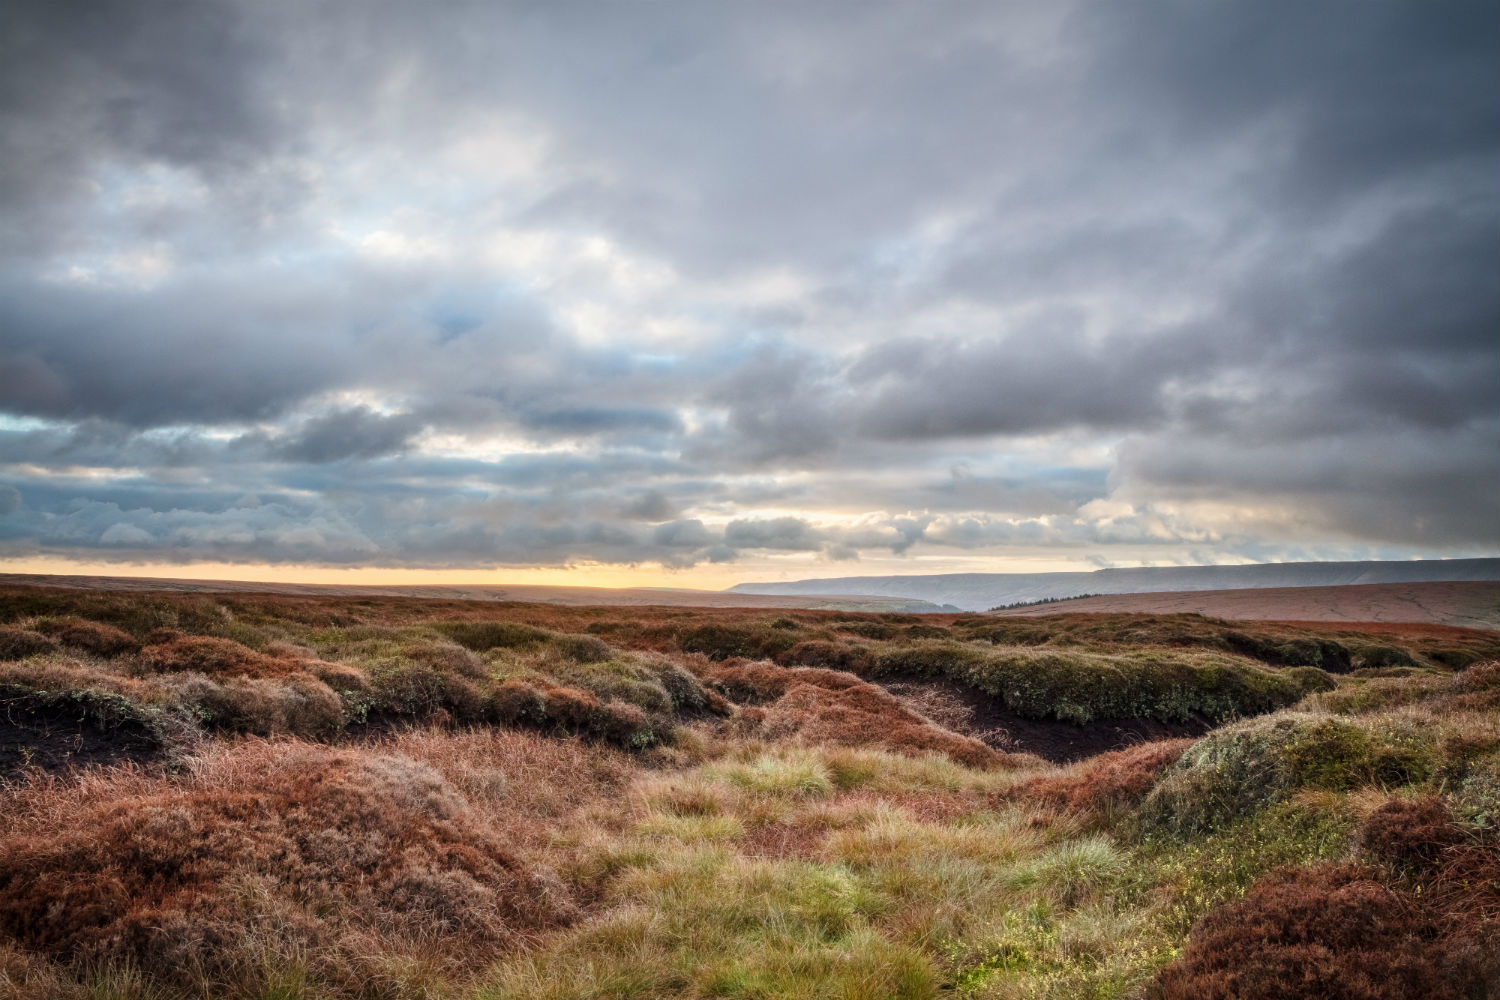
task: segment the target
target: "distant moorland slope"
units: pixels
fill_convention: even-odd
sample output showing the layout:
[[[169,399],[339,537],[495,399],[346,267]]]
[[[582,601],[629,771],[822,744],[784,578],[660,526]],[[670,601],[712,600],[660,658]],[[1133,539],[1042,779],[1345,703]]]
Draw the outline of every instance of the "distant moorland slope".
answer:
[[[919,599],[968,611],[981,611],[1009,604],[1090,595],[1268,588],[1311,587],[1462,581],[1500,581],[1500,558],[1440,560],[1276,563],[1223,566],[1201,566],[1106,569],[1090,572],[1013,574],[954,574],[848,577],[784,582],[746,583],[730,588],[731,593],[764,595],[865,594]]]
[[[1354,585],[1333,587],[1254,588],[1214,591],[1186,591],[1094,596],[1000,610],[990,613],[998,617],[1019,617],[1079,612],[1100,613],[1127,612],[1161,614],[1196,613],[1225,619],[1318,622],[1420,622],[1500,631],[1500,583],[1485,581]]]

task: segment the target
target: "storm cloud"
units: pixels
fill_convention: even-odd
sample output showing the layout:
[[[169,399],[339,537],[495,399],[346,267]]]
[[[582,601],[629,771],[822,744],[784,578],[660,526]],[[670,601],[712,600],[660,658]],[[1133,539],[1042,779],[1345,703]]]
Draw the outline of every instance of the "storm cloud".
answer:
[[[1142,0],[1114,3],[454,4],[19,0],[0,11],[0,558],[465,568],[614,564],[679,568],[765,559],[991,559],[1053,551],[1063,561],[1478,555],[1500,552],[1500,282],[1500,11],[1493,4]]]

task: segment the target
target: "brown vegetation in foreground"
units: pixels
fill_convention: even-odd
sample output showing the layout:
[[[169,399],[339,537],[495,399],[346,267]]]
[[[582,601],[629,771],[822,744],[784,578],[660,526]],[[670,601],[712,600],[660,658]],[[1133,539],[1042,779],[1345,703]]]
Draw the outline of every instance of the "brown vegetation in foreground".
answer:
[[[131,768],[89,773],[74,782],[46,778],[9,794],[12,824],[0,843],[0,936],[34,953],[86,966],[132,966],[160,984],[225,993],[258,988],[268,967],[365,994],[400,977],[431,981],[463,979],[485,960],[572,920],[579,910],[560,880],[517,856],[516,846],[540,843],[562,800],[577,809],[612,791],[626,770],[606,752],[524,733],[454,736],[415,733],[385,747],[338,749],[287,741],[253,741],[215,747],[192,759],[181,777]]]
[[[1214,996],[1453,997],[1488,1000],[1500,946],[1500,863],[1495,838],[1500,785],[1500,636],[1446,628],[1260,625],[1187,616],[1067,615],[1038,619],[667,608],[613,609],[362,598],[0,591],[0,999],[187,1000],[191,997],[559,1000],[569,997],[933,997],[950,992],[1002,1000]],[[1061,767],[1013,750],[1019,742],[1077,762]]]
[[[1196,924],[1183,957],[1159,977],[1161,1000],[1222,1000],[1312,995],[1337,1000],[1451,1000],[1494,997],[1500,975],[1500,846],[1455,825],[1440,798],[1430,796],[1415,800],[1391,799],[1372,812],[1363,827],[1364,858],[1356,862],[1284,869],[1258,882],[1245,900],[1215,910]]]

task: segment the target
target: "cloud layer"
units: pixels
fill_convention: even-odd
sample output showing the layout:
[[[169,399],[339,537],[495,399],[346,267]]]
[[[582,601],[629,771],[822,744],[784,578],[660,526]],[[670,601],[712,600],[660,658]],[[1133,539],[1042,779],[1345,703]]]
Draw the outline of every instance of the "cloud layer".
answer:
[[[1107,561],[1147,546],[1158,559],[1500,552],[1500,286],[1493,278],[1500,212],[1500,13],[1492,3],[1184,2],[1031,5],[879,3],[437,5],[139,0],[60,5],[21,0],[0,16],[0,557],[472,568],[609,563],[687,568],[776,553],[824,560],[1055,551],[1061,559]]]

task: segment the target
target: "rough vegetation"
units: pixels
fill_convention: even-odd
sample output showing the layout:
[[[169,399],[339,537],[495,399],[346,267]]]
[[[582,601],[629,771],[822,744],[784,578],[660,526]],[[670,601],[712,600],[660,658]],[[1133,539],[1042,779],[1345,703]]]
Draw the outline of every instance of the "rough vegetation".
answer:
[[[1493,998],[1500,953],[1500,637],[1455,629],[1226,623],[1194,616],[1063,615],[1052,618],[534,606],[416,600],[50,591],[13,587],[0,597],[0,998],[379,997],[1206,997]],[[1059,733],[1076,733],[1049,761],[1025,752]]]

